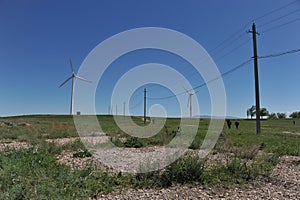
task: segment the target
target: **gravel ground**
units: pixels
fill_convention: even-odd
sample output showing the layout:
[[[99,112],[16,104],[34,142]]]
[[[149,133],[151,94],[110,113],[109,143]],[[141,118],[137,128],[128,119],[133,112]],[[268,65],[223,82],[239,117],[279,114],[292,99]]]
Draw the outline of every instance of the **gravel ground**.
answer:
[[[205,188],[200,185],[181,185],[175,186],[165,189],[129,189],[116,191],[106,195],[99,196],[98,199],[125,200],[152,199],[185,199],[189,200],[196,199],[279,199],[277,200],[286,199],[300,200],[300,165],[294,165],[291,161],[299,161],[300,157],[288,156],[281,157],[281,161],[273,170],[269,179],[264,182],[259,186],[255,187],[251,186],[247,188],[219,189],[219,192],[210,188]]]
[[[31,147],[31,145],[29,143],[25,142],[8,141],[7,141],[0,141],[0,151],[2,151],[8,148],[11,149],[19,150],[20,149],[27,149]]]
[[[282,156],[280,161],[272,171],[268,178],[257,187],[250,186],[247,188],[217,189],[205,188],[201,185],[179,185],[163,189],[120,189],[109,194],[99,196],[97,199],[135,200],[136,199],[279,199],[291,199],[300,200],[300,164],[296,165],[294,161],[300,161],[300,156]],[[59,162],[64,163],[73,168],[82,167],[93,161],[93,156],[89,158],[73,158],[73,152],[63,151],[61,155],[57,155]],[[16,149],[23,148],[29,148],[30,144],[23,142],[13,142],[9,143],[4,141],[0,142],[0,151],[8,147]],[[134,149],[129,149],[123,150],[126,154],[129,152],[142,153],[149,152],[156,152],[155,146],[150,148]],[[78,138],[66,138],[62,139],[52,140],[48,142],[55,142],[61,145],[69,142],[73,142]],[[212,159],[216,159],[216,156],[212,156]],[[225,155],[223,159],[227,158]]]

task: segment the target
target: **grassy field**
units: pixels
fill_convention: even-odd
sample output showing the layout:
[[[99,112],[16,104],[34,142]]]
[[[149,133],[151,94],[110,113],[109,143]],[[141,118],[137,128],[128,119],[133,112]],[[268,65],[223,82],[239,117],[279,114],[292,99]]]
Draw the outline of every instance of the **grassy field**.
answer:
[[[279,156],[285,155],[300,156],[300,120],[296,120],[295,126],[291,119],[277,120],[262,120],[262,135],[255,135],[255,120],[240,120],[240,129],[233,127],[229,129],[224,125],[223,132],[211,154],[216,155],[231,155],[224,164],[218,161],[214,163],[206,159],[199,159],[189,155],[181,158],[163,170],[144,174],[136,174],[112,173],[99,168],[93,163],[80,169],[72,169],[68,166],[57,162],[56,156],[63,151],[71,151],[86,150],[80,141],[61,146],[44,141],[49,139],[78,137],[72,117],[45,115],[42,116],[25,116],[0,118],[0,143],[27,142],[33,146],[28,149],[5,149],[0,152],[0,199],[73,199],[95,197],[99,194],[109,192],[120,187],[140,187],[144,188],[153,187],[168,187],[175,183],[183,184],[187,183],[202,184],[211,187],[216,186],[229,187],[233,185],[239,185],[257,183],[263,177],[267,176],[272,168],[277,164]],[[116,126],[112,116],[98,116],[102,128],[113,140],[118,147],[140,147],[165,145],[174,137],[179,123],[179,119],[167,119],[165,127],[158,134],[148,139],[134,138],[126,134]],[[209,120],[205,119],[199,121],[198,131],[195,139],[190,148],[196,150],[200,147],[209,124]],[[139,125],[144,125],[141,117],[132,117],[133,121]],[[122,139],[126,139],[125,143]]]

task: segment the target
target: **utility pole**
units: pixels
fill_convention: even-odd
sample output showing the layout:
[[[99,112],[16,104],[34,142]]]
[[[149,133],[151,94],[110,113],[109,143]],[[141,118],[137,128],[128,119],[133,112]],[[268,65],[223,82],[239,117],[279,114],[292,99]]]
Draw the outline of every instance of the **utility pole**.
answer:
[[[195,93],[189,93],[189,97],[190,111],[190,120],[192,117],[192,95]]]
[[[144,124],[146,124],[146,92],[147,92],[145,87],[144,90]]]
[[[125,110],[126,102],[123,102],[123,115],[125,119]]]
[[[108,115],[112,114],[111,113],[111,108],[112,107],[108,106]]]
[[[116,105],[116,117],[118,115],[118,111],[117,104]]]
[[[253,21],[252,27],[252,31],[247,31],[252,33],[253,43],[253,51],[254,67],[255,85],[255,89],[256,107],[256,134],[260,134],[261,133],[260,120],[260,108],[259,85],[258,68],[258,61],[257,50],[257,46],[256,35],[258,35],[260,34],[256,32],[256,26],[254,22]]]

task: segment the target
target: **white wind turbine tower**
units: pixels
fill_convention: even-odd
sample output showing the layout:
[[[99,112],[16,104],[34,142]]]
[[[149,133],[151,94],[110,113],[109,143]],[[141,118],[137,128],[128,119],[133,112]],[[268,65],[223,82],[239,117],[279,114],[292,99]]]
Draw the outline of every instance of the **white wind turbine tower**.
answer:
[[[190,109],[190,118],[192,118],[192,95],[196,94],[191,92],[190,92],[186,89],[184,88],[188,95],[189,95],[187,107],[188,105]]]
[[[73,115],[74,111],[73,113],[74,97],[74,84],[75,78],[77,78],[83,81],[90,82],[92,82],[76,75],[74,71],[74,70],[71,59],[70,60],[70,65],[72,72],[72,73],[71,77],[70,77],[63,82],[59,87],[61,87],[65,84],[70,80],[72,79],[72,85],[71,96],[70,111],[70,115]]]

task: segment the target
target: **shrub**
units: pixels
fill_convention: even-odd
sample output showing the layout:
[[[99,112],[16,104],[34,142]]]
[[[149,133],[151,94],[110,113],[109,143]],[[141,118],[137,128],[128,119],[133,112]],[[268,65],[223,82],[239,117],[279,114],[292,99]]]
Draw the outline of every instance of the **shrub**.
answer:
[[[142,139],[135,137],[129,137],[131,138],[127,139],[128,140],[124,143],[125,147],[136,148],[140,148],[144,146],[144,141]]]
[[[124,143],[117,137],[115,138],[112,140],[111,140],[114,145],[118,147],[124,147]]]
[[[73,158],[80,158],[91,157],[92,155],[92,153],[87,150],[83,151],[77,152],[73,154]]]
[[[204,168],[205,160],[189,155],[180,158],[170,165],[166,167],[166,168],[162,175],[164,181],[174,182],[183,184],[184,183],[196,182],[201,180],[201,178]]]
[[[133,176],[131,180],[132,184],[136,187],[148,188],[153,187],[168,187],[175,183],[183,184],[186,183],[200,182],[206,160],[200,159],[198,157],[194,157],[190,155],[182,157],[163,169],[164,170],[151,172],[137,174]]]

